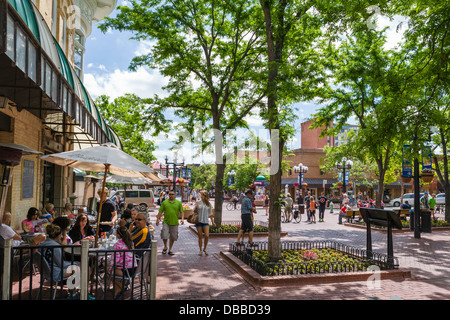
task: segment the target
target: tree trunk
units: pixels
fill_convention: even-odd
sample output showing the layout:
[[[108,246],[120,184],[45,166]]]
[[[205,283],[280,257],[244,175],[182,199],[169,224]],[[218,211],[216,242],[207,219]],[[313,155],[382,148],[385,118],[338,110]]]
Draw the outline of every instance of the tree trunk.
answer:
[[[214,221],[217,226],[221,226],[222,222],[223,199],[223,180],[225,168],[225,164],[220,164],[220,163],[216,165],[216,170],[215,191],[214,216]]]
[[[268,60],[268,70],[269,68],[267,87],[267,107],[268,121],[271,137],[271,162],[270,185],[269,198],[270,196],[269,214],[268,256],[271,261],[276,261],[282,258],[281,251],[281,207],[279,202],[279,198],[281,187],[281,160],[284,143],[282,136],[279,133],[280,126],[279,115],[277,104],[277,86],[279,65],[282,61],[283,41],[284,40],[282,35],[285,30],[281,30],[282,26],[274,32],[271,11],[271,5],[270,1],[259,0],[263,11],[266,31]],[[278,8],[279,10],[277,18],[279,23],[283,22],[284,18],[283,16],[284,10]],[[274,138],[277,134],[277,139]]]
[[[215,187],[214,185],[215,192],[214,215],[214,221],[217,226],[221,226],[222,222],[223,196],[223,181],[225,168],[226,164],[225,162],[225,158],[223,154],[223,144],[224,138],[220,130],[220,116],[217,112],[213,114],[214,141],[216,169]],[[213,111],[218,109],[218,102],[212,107]]]

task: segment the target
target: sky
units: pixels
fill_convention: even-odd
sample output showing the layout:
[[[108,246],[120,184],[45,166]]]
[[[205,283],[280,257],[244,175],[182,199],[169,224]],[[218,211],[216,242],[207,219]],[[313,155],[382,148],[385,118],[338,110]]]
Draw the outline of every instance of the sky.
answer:
[[[142,67],[135,72],[128,69],[132,58],[149,51],[149,42],[140,42],[130,39],[132,34],[128,32],[120,32],[116,30],[110,30],[104,33],[97,28],[100,23],[93,24],[91,34],[86,40],[84,62],[84,85],[94,100],[103,93],[113,99],[128,93],[132,93],[142,98],[153,97],[156,93],[161,97],[168,95],[162,88],[169,82],[158,71]],[[320,106],[311,101],[310,103],[298,103],[293,106],[298,117],[294,125],[297,133],[292,140],[287,142],[288,149],[296,149],[301,147],[300,124],[310,118]],[[166,155],[172,160],[176,155],[169,148],[173,145],[172,141],[176,138],[175,132],[171,132],[167,137],[163,135],[153,138],[157,148],[153,154],[161,163]],[[377,26],[373,26],[378,29],[389,25],[388,38],[388,46],[392,48],[401,38],[403,30],[397,33],[396,28],[401,18],[397,18],[393,21],[379,15]],[[215,158],[210,154],[195,157],[195,148],[190,144],[186,144],[179,153],[178,159],[185,157],[186,163],[194,163],[211,162]],[[259,117],[246,118],[253,133],[261,135],[263,139],[268,139],[268,134],[262,130],[262,121]],[[174,128],[180,120],[168,113],[166,117],[174,120]],[[119,0],[118,5],[126,4],[126,0]],[[110,15],[116,16],[116,10]]]

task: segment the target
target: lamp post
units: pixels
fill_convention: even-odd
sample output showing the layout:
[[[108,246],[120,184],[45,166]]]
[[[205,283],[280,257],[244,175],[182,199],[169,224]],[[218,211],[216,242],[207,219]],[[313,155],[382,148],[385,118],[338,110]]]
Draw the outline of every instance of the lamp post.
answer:
[[[353,162],[345,157],[342,158],[342,163],[336,162],[336,165],[337,169],[342,170],[343,170],[343,189],[342,193],[346,193],[346,170],[350,170],[353,164]]]
[[[166,154],[165,161],[165,162],[167,170],[169,165],[173,165],[173,190],[175,193],[176,196],[176,173],[177,167],[180,168],[185,166],[184,162],[184,158],[183,157],[183,161],[180,163],[177,162],[177,158],[175,157],[174,161],[169,163],[168,158]]]
[[[308,172],[308,167],[303,165],[302,163],[298,163],[300,164],[298,166],[294,166],[294,172],[298,174],[298,183],[300,187],[300,192],[302,192],[303,184],[303,178],[304,174]]]

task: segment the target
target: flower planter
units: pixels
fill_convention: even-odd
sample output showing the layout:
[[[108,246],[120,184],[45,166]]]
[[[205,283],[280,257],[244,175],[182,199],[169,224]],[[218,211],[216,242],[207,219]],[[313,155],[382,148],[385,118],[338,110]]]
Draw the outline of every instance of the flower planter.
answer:
[[[402,175],[401,179],[403,183],[408,183],[413,179],[410,177],[403,177]]]
[[[193,213],[193,209],[184,209],[184,219],[187,219],[189,216],[190,215]],[[182,215],[182,213],[179,213],[179,219],[181,219]]]
[[[428,183],[432,181],[433,181],[434,177],[434,174],[426,173],[422,173],[421,176],[423,182]]]

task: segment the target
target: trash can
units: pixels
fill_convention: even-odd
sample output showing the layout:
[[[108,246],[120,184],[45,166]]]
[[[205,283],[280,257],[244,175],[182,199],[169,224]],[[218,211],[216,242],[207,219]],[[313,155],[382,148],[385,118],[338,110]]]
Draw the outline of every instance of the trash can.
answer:
[[[429,233],[433,232],[431,230],[431,212],[429,211],[422,210],[420,211],[421,219],[421,232]]]

